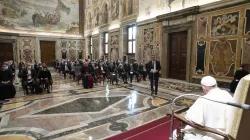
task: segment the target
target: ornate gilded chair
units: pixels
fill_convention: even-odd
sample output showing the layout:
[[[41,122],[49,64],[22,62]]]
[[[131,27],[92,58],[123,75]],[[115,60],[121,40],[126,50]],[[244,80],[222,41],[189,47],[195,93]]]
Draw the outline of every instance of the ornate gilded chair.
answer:
[[[174,115],[177,119],[181,121],[181,125],[177,130],[177,140],[182,140],[185,132],[185,130],[182,130],[182,126],[187,125],[189,125],[199,130],[208,132],[216,134],[222,136],[226,140],[249,140],[250,138],[250,110],[244,110],[233,107],[232,106],[229,118],[227,122],[226,133],[223,133],[211,128],[205,127],[198,124],[196,124],[185,119],[186,118],[181,115],[177,114]],[[244,104],[250,104],[250,74],[240,80],[233,97],[235,103]]]

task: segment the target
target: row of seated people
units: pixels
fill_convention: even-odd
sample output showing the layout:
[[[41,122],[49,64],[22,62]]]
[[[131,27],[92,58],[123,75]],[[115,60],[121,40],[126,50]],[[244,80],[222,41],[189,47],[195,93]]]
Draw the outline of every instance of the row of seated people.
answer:
[[[25,63],[21,63],[23,64],[19,65],[19,71],[18,76],[21,80],[22,81],[22,85],[24,92],[25,95],[30,94],[35,94],[42,93],[45,89],[48,93],[52,92],[50,91],[52,88],[52,82],[53,84],[51,73],[45,64],[42,65],[40,62],[39,64],[35,63],[34,65],[30,64],[25,65]]]
[[[93,77],[95,83],[100,82],[104,82],[106,78],[112,85],[115,81],[117,85],[120,77],[126,85],[127,82],[128,84],[128,76],[130,79],[131,84],[135,75],[136,79],[137,80],[135,81],[140,82],[141,79],[146,80],[147,74],[145,70],[144,66],[142,63],[138,64],[135,60],[134,62],[129,64],[128,62],[123,63],[119,61],[113,61],[111,60],[110,62],[106,61],[98,60],[100,61],[84,61],[80,60],[76,61],[64,60],[61,63],[57,60],[52,62],[55,69],[56,70],[61,74],[61,72],[64,76],[65,79],[67,74],[68,74],[72,76],[74,80],[78,82],[82,79],[82,80],[84,84],[84,77],[87,73]]]

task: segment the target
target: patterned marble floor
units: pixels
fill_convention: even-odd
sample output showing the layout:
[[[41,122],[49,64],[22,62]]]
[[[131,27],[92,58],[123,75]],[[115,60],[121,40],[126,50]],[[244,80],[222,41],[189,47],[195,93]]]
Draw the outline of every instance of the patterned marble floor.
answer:
[[[29,96],[21,96],[21,90],[20,93],[20,97],[12,99],[1,107],[0,116],[1,120],[0,127],[0,140],[31,140],[35,139],[42,140],[52,139],[59,140],[91,140],[104,139],[117,134],[127,131],[165,116],[170,110],[172,99],[177,96],[176,93],[182,94],[186,92],[199,94],[200,90],[200,87],[196,85],[184,86],[177,86],[182,83],[174,81],[167,81],[161,80],[159,96],[163,97],[152,100],[150,96],[150,90],[143,86],[148,86],[148,82],[144,82],[127,85],[98,85],[91,89],[83,89],[81,85],[78,85],[71,81],[61,79],[59,75],[53,73],[53,77],[55,82],[54,87],[56,87],[52,94],[45,94]],[[179,106],[176,106],[176,111],[181,110],[193,104],[193,100],[189,99],[183,99],[178,101]],[[170,84],[172,88],[168,88],[166,84]]]

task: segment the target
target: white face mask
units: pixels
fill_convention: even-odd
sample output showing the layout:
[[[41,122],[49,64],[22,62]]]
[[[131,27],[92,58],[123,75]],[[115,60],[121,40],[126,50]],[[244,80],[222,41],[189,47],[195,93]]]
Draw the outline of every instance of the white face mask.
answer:
[[[5,65],[4,70],[8,70],[8,66],[6,66]]]

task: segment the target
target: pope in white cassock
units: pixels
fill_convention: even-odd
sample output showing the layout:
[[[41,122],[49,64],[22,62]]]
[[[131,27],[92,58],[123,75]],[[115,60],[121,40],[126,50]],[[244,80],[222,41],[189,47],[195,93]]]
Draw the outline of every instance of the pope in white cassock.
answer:
[[[202,98],[198,98],[195,103],[191,106],[186,115],[186,119],[204,126],[216,129],[219,131],[226,132],[228,116],[229,110],[230,110],[230,106],[225,105],[210,101]],[[207,77],[202,78],[201,83],[202,88],[205,95],[203,97],[213,100],[227,102],[232,102],[233,98],[232,97],[228,92],[217,87],[217,83],[215,79],[214,78],[210,76],[205,76]],[[189,126],[187,126],[183,129],[185,130],[184,140],[218,140],[223,139],[223,138],[217,135],[210,133],[202,131],[200,131]],[[174,135],[174,139],[176,139],[176,131],[175,129]]]

